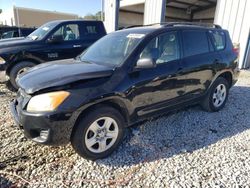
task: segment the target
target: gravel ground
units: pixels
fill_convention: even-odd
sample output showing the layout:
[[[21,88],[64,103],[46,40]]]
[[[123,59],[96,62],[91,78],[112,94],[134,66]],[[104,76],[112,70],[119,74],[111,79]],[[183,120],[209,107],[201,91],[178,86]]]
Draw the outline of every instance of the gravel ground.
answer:
[[[21,131],[15,127],[9,111],[9,103],[15,94],[6,89],[4,85],[0,83],[0,187],[98,187],[218,187],[250,187],[250,108],[250,71],[242,71],[239,81],[231,90],[228,102],[222,111],[215,113],[208,113],[201,110],[199,106],[189,108],[144,123],[140,126],[135,126],[129,129],[128,134],[120,148],[108,158],[93,162],[81,158],[75,153],[70,145],[59,147],[42,146],[25,139]]]

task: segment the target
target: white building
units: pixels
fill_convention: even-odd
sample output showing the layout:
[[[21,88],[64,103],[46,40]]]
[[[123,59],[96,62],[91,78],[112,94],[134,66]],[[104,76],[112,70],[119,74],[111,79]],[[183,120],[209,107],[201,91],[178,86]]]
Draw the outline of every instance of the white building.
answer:
[[[228,30],[234,43],[240,43],[240,68],[246,68],[250,66],[250,27],[250,0],[104,0],[105,20],[105,24],[108,32],[111,32],[121,27],[132,25],[144,25],[171,21],[208,22],[221,25],[223,28]]]

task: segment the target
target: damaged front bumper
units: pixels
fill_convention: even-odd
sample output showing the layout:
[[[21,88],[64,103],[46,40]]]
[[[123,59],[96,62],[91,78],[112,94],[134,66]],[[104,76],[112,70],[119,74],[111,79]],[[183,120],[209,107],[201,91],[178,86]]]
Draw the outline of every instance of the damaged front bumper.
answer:
[[[26,137],[38,143],[48,145],[58,145],[67,144],[70,140],[71,133],[75,122],[71,115],[72,114],[60,112],[46,113],[30,113],[22,109],[21,109],[20,105],[16,99],[12,101],[10,106],[12,115],[15,121],[18,126],[24,133]]]

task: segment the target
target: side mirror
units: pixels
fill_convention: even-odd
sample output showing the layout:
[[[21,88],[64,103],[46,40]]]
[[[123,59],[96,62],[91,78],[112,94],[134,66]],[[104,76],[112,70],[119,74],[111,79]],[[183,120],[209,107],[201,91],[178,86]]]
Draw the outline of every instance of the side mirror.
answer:
[[[62,40],[64,40],[62,35],[52,35],[48,40],[49,43],[59,43],[64,41]]]
[[[156,62],[151,59],[152,58],[142,58],[138,60],[135,67],[137,69],[147,69],[156,67]]]

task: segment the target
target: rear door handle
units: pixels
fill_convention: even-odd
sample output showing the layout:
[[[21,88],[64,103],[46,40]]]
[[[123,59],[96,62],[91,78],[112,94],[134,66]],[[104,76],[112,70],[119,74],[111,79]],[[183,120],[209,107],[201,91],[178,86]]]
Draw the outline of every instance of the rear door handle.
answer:
[[[83,46],[82,45],[73,45],[74,48],[78,48]]]
[[[215,59],[214,62],[215,64],[219,64],[220,62],[220,60],[219,59]]]
[[[178,68],[177,72],[180,73],[184,72],[183,71],[183,68],[181,67],[179,68]]]

